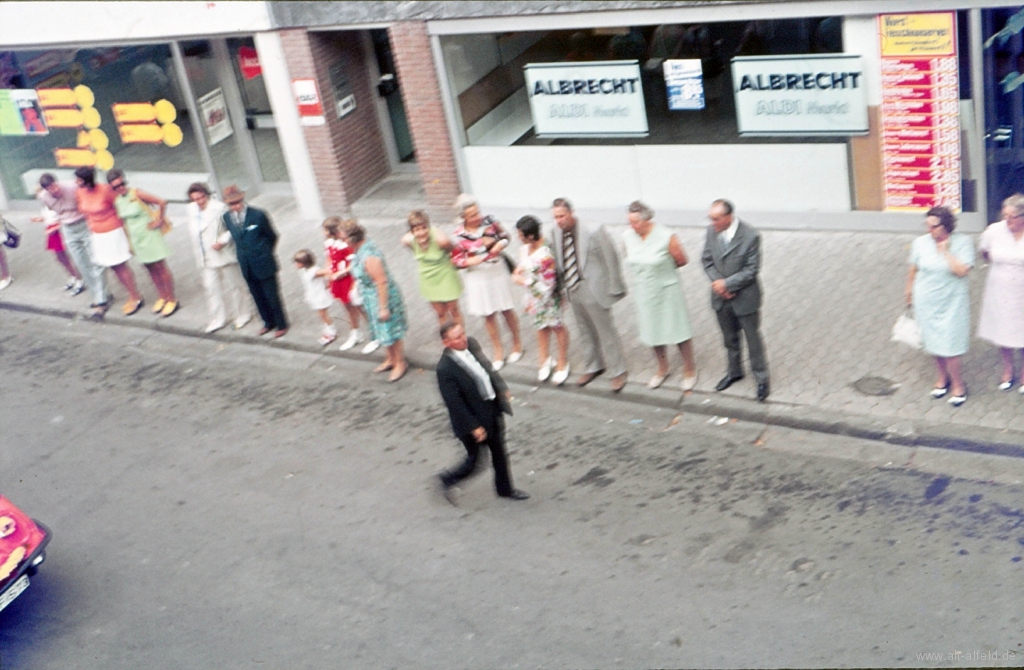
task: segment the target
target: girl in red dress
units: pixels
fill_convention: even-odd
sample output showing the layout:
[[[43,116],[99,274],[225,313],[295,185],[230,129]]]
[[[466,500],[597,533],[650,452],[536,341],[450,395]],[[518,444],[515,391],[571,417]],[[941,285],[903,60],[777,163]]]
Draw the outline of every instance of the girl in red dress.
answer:
[[[359,328],[361,318],[366,321],[368,331],[370,327],[362,308],[358,290],[350,273],[350,260],[354,251],[341,239],[340,226],[343,220],[339,217],[330,217],[322,223],[325,237],[324,245],[328,268],[330,272],[330,291],[343,305],[347,312],[351,328],[350,335],[340,347],[340,351],[346,351],[363,342],[364,338]],[[380,345],[370,332],[368,342],[361,351],[365,354],[373,353]]]

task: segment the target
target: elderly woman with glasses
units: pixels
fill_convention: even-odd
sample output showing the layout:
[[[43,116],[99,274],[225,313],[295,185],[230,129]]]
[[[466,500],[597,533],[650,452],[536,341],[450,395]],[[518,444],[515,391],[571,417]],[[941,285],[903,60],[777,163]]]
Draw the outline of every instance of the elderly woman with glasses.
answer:
[[[168,318],[178,310],[178,304],[175,294],[173,276],[166,262],[170,252],[160,225],[165,220],[167,201],[136,188],[129,188],[125,175],[118,169],[112,169],[107,174],[107,182],[116,194],[115,207],[126,228],[135,258],[145,266],[159,296],[152,309],[153,313]],[[151,208],[156,208],[156,215]]]
[[[908,306],[912,305],[921,330],[924,349],[934,356],[938,374],[936,383],[930,393],[932,397],[938,399],[950,394],[949,404],[957,408],[967,400],[967,387],[962,377],[961,357],[968,349],[970,334],[970,299],[967,275],[974,264],[975,257],[973,244],[967,236],[954,232],[956,219],[947,207],[935,207],[928,211],[925,219],[929,233],[915,239],[911,248],[909,275],[905,292],[905,298]]]
[[[1003,374],[998,390],[1009,391],[1020,378],[1015,372],[1014,349],[1024,350],[1024,195],[1016,194],[1004,199],[1002,211],[1003,220],[992,224],[982,233],[979,251],[989,266],[982,304],[978,336],[1000,347],[1003,364]],[[1024,383],[1019,391],[1024,394]]]

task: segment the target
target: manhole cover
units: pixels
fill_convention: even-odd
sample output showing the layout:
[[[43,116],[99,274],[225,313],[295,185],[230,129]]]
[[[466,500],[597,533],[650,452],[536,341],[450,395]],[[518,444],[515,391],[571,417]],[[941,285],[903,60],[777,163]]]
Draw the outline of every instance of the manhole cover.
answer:
[[[873,376],[865,376],[853,383],[853,387],[862,394],[873,396],[884,396],[893,395],[900,385],[887,378]]]

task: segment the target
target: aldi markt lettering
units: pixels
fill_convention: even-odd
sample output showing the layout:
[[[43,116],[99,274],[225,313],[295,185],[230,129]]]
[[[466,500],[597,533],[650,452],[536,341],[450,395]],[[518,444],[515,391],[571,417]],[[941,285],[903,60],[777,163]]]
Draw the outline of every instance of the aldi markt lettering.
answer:
[[[634,61],[606,61],[583,63],[551,63],[527,64],[524,69],[532,116],[538,137],[639,137],[648,135],[648,125],[640,77],[639,62]]]
[[[741,135],[855,135],[868,133],[867,93],[864,83],[862,60],[860,55],[794,55],[784,56],[737,57],[732,60],[732,67],[738,128]]]

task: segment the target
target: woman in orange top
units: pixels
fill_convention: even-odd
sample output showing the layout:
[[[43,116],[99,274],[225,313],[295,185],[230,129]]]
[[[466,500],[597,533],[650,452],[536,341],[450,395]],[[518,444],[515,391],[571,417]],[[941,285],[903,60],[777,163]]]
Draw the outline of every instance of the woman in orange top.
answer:
[[[134,274],[128,263],[132,253],[123,223],[117,214],[115,206],[116,195],[109,185],[96,183],[94,167],[80,167],[74,171],[78,188],[76,195],[78,209],[85,217],[91,233],[90,242],[92,259],[98,266],[111,268],[130,295],[122,310],[125,315],[135,314],[145,302],[137,288]],[[96,308],[96,316],[103,317],[109,305],[105,301]]]

